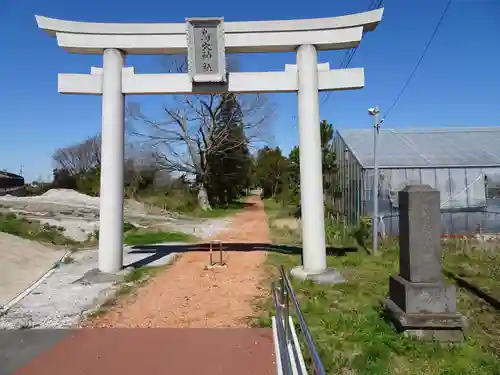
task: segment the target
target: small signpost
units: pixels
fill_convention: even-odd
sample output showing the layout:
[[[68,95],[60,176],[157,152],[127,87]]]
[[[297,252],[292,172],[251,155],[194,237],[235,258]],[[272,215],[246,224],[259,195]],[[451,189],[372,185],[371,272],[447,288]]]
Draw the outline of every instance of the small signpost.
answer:
[[[223,241],[214,240],[210,241],[209,256],[209,263],[210,264],[205,267],[206,269],[221,268],[226,268],[227,264],[224,258],[224,248],[222,242]],[[217,252],[218,250],[219,254],[218,261],[214,259],[215,252]]]
[[[226,70],[224,32],[224,22],[223,18],[186,18],[187,28],[188,66],[188,73],[194,83],[224,83],[227,81]]]

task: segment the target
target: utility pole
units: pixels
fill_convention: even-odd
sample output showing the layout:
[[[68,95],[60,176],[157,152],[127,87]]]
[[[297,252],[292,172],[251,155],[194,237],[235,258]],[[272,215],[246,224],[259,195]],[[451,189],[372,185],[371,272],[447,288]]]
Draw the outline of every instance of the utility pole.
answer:
[[[373,116],[373,132],[374,136],[373,143],[373,172],[374,174],[372,192],[373,207],[372,218],[372,254],[377,255],[378,243],[378,194],[379,176],[377,156],[377,148],[378,138],[380,127],[380,119],[379,121],[380,110],[378,106],[374,108],[370,108],[368,111],[371,116]]]

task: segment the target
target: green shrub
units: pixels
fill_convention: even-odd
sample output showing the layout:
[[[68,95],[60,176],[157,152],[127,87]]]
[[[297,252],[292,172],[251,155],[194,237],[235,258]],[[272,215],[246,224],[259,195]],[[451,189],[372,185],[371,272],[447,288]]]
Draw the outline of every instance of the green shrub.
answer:
[[[352,230],[352,235],[356,240],[360,246],[366,248],[367,244],[371,241],[372,235],[372,218],[365,216],[361,218],[359,224]]]

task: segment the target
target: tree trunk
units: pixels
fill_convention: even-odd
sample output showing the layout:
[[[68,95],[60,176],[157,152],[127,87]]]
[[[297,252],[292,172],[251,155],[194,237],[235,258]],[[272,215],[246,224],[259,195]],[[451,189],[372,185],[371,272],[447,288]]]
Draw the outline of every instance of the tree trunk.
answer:
[[[277,194],[279,181],[279,177],[277,177],[273,187],[272,196],[274,198],[275,198]]]
[[[208,199],[208,194],[204,184],[200,184],[199,187],[197,198],[199,207],[204,211],[211,211],[212,209]]]

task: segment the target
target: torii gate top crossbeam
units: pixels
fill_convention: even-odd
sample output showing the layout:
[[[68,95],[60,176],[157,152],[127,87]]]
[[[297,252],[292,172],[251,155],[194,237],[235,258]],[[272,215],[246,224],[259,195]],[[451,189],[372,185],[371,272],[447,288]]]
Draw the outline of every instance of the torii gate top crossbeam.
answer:
[[[360,42],[363,31],[373,31],[382,18],[383,8],[377,10],[337,17],[295,20],[234,22],[224,22],[226,53],[277,52],[294,51],[300,44],[313,44],[319,50],[342,49],[356,47]],[[38,26],[49,34],[57,37],[58,45],[73,53],[100,54],[107,48],[117,48],[129,54],[172,54],[185,53],[187,49],[186,34],[186,24],[182,23],[97,23],[60,20],[36,15]]]

